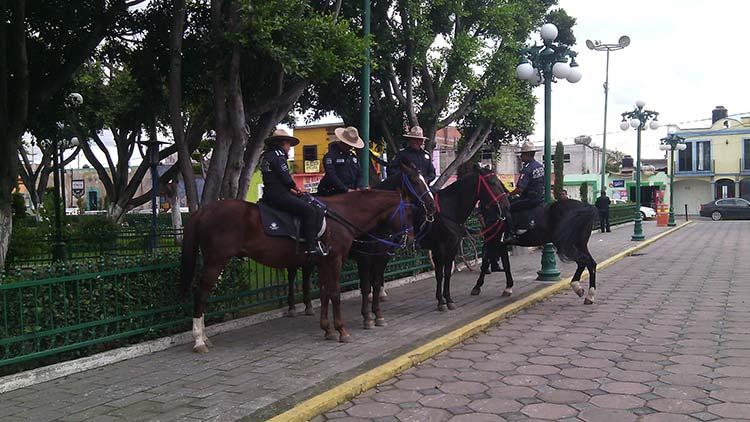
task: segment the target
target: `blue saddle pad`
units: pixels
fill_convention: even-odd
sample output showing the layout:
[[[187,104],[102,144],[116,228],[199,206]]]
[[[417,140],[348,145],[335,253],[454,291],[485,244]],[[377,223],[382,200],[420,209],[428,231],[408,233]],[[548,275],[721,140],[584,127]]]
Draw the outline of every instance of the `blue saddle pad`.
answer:
[[[260,211],[261,221],[264,232],[267,236],[278,237],[287,237],[299,241],[306,241],[301,233],[301,218],[284,211],[273,208],[263,201],[257,203]],[[326,229],[327,224],[325,218],[318,218],[317,227],[318,239],[322,236]],[[320,215],[323,215],[321,210]]]

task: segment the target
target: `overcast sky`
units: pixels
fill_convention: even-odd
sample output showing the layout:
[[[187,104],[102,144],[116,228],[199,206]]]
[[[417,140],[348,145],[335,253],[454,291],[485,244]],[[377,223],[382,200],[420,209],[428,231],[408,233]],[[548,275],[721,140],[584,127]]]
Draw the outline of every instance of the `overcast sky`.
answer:
[[[634,0],[627,2],[608,0],[560,0],[560,6],[577,19],[574,31],[578,44],[574,47],[583,77],[576,85],[564,81],[553,84],[552,103],[552,128],[553,142],[560,141],[570,144],[577,135],[591,135],[594,144],[601,145],[603,125],[604,82],[606,53],[586,49],[585,39],[600,40],[604,43],[616,43],[621,34],[631,36],[631,46],[611,53],[607,146],[635,156],[637,134],[631,129],[624,133],[619,129],[620,113],[632,110],[637,99],[645,100],[647,108],[659,112],[662,128],[656,131],[646,131],[643,135],[643,158],[656,158],[664,155],[658,148],[659,139],[666,135],[666,123],[678,123],[682,128],[707,126],[711,115],[711,110],[718,105],[726,106],[730,114],[742,113],[750,115],[750,84],[747,77],[750,64],[748,50],[747,19],[750,14],[750,0]],[[534,142],[543,143],[544,123],[543,87],[536,87],[535,92],[539,100],[536,110]]]
[[[578,42],[574,49],[584,78],[575,85],[564,81],[553,84],[552,101],[552,130],[553,142],[561,140],[568,144],[577,135],[591,135],[594,144],[601,145],[603,124],[605,62],[607,52],[591,51],[585,45],[585,39],[600,40],[604,43],[616,43],[621,34],[631,36],[631,45],[622,50],[610,53],[608,126],[607,145],[635,156],[636,136],[634,129],[623,133],[619,128],[622,112],[633,110],[636,99],[646,101],[646,108],[660,112],[661,130],[643,132],[642,157],[655,158],[664,155],[658,150],[659,138],[666,136],[666,123],[678,123],[710,118],[712,109],[719,104],[725,106],[730,114],[750,112],[750,85],[748,81],[750,58],[748,51],[747,19],[750,14],[750,1],[744,0],[634,0],[627,2],[607,0],[560,0],[560,6],[578,20],[573,30]],[[536,110],[534,142],[543,142],[544,128],[543,86],[534,90],[539,102]],[[681,128],[709,126],[709,120],[680,124]]]

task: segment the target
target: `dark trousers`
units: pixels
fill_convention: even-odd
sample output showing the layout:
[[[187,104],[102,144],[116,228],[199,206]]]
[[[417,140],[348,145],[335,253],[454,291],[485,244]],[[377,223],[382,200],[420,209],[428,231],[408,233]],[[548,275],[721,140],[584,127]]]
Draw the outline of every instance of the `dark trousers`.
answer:
[[[317,221],[318,212],[315,207],[299,197],[296,196],[282,187],[278,188],[275,187],[265,190],[263,198],[270,206],[297,216],[301,217],[302,221],[302,232],[307,244],[308,249],[314,248],[317,237]]]
[[[507,212],[506,215],[505,229],[508,234],[516,230],[516,228],[512,217],[512,213],[527,210],[533,209],[544,202],[544,201],[534,197],[525,197],[521,196],[521,197],[511,200],[510,208],[510,212]]]
[[[609,210],[599,210],[600,229],[603,234],[606,230],[606,232],[610,232],[610,215]]]

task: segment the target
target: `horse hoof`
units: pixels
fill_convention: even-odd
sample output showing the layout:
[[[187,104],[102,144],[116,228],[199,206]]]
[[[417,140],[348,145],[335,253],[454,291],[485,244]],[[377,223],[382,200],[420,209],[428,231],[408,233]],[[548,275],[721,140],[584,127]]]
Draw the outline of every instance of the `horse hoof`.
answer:
[[[512,295],[512,291],[507,289],[502,292],[501,297],[510,297]]]
[[[204,344],[200,345],[197,345],[193,347],[193,352],[196,353],[208,353],[209,351],[208,347]]]
[[[594,304],[594,301],[588,298],[585,298],[584,303],[585,305],[589,305]]]
[[[585,294],[585,290],[582,288],[578,290],[573,291],[580,297],[583,297]]]
[[[447,309],[446,305],[442,304],[440,304],[437,306],[437,310],[441,312],[443,312],[447,311]]]
[[[450,302],[448,303],[447,304],[447,308],[450,310],[455,310],[457,307],[454,303]]]
[[[312,307],[306,307],[304,314],[307,316],[314,316],[315,314],[315,313]]]
[[[343,343],[347,343],[351,342],[351,335],[347,334],[343,335],[342,334],[339,338],[339,342]]]
[[[383,327],[387,326],[387,323],[386,323],[384,318],[376,318],[375,323],[375,325],[379,327]]]
[[[379,300],[382,302],[384,302],[388,300],[388,295],[386,294],[383,294],[379,295]]]
[[[327,340],[336,340],[336,334],[333,332],[327,332],[324,337],[326,341]]]
[[[374,328],[375,324],[372,320],[366,320],[368,321],[363,321],[363,328],[366,330]]]
[[[471,290],[471,294],[472,296],[476,296],[480,294],[481,290],[480,288],[476,287]]]
[[[292,318],[297,316],[296,309],[292,308],[290,308],[286,311],[285,316],[288,317],[292,317]]]

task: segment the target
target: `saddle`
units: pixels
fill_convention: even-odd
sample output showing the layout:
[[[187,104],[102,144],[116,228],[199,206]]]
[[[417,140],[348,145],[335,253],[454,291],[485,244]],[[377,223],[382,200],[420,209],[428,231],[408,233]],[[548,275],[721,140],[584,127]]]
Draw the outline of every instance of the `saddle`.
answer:
[[[534,229],[537,225],[541,224],[544,217],[544,212],[545,204],[541,203],[533,208],[513,212],[513,221],[516,230],[529,230]]]
[[[257,204],[259,208],[262,226],[265,234],[272,237],[287,237],[299,242],[307,241],[301,233],[302,222],[300,218],[287,212],[276,209],[270,206],[261,199]],[[325,231],[327,226],[326,218],[323,215],[323,211],[319,209],[317,221],[317,239],[321,238]]]

